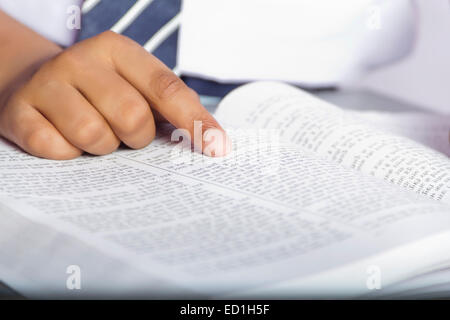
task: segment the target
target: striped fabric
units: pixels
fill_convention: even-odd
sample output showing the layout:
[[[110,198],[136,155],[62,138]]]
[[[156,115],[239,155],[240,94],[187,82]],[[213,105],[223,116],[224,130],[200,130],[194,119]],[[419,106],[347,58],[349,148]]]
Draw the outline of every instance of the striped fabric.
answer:
[[[82,10],[83,14],[81,30],[79,40],[83,40],[107,30],[111,30],[129,37],[141,44],[148,51],[156,56],[177,73],[177,51],[178,33],[180,25],[180,20],[181,0],[85,0]],[[236,84],[230,84],[226,85],[191,77],[182,77],[186,84],[195,90],[200,94],[204,95],[221,97],[237,86]]]

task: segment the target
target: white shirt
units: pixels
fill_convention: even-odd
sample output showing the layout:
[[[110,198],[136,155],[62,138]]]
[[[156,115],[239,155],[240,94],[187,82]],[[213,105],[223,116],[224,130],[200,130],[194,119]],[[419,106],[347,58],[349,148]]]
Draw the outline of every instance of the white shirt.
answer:
[[[69,9],[74,5],[80,7],[83,0],[0,0],[0,9],[4,11],[17,20],[49,39],[63,46],[69,46],[75,41],[78,29],[71,29],[67,27],[67,22],[70,17]]]

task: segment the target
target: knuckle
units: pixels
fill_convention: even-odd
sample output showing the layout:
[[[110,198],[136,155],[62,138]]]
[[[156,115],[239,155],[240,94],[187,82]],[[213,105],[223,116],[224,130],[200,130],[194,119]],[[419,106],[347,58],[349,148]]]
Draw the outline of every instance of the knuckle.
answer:
[[[106,125],[100,121],[96,120],[88,120],[84,121],[77,126],[74,135],[74,139],[77,144],[84,147],[89,147],[97,143],[107,131]]]
[[[105,30],[107,31],[104,31],[97,36],[99,39],[107,41],[114,41],[118,39],[120,39],[120,35],[110,30]]]
[[[45,62],[39,69],[35,74],[32,79],[39,82],[44,82],[49,79],[65,79],[81,72],[86,69],[85,60],[82,53],[78,50],[70,48],[60,53],[52,59]]]
[[[127,145],[133,149],[139,149],[143,148],[147,146],[154,140],[155,136],[155,128],[156,127],[152,126],[149,131],[146,131],[145,134],[135,137],[136,139],[131,140],[127,141]]]
[[[129,56],[132,51],[138,49],[142,50],[141,46],[128,37],[114,32],[110,30],[108,30],[88,40],[100,55],[103,58],[107,60],[112,63],[111,59],[119,53],[125,53],[125,56]]]
[[[31,131],[25,134],[23,138],[23,146],[28,150],[32,152],[40,152],[48,148],[51,143],[53,137],[50,129],[44,128],[40,128]]]
[[[57,56],[52,60],[47,63],[46,67],[52,70],[52,72],[65,71],[69,68],[70,71],[78,70],[82,69],[83,65],[83,61],[82,57],[78,51],[73,49],[69,49],[64,51]]]
[[[50,77],[45,77],[45,78],[38,82],[35,86],[37,89],[35,95],[37,97],[45,97],[50,96],[55,93],[60,91],[63,87],[63,85],[60,81]]]
[[[131,39],[127,37],[117,33],[110,30],[108,30],[103,32],[98,35],[96,40],[100,40],[94,42],[97,43],[108,46],[112,46],[119,45],[119,47],[131,43]]]
[[[119,117],[119,129],[123,134],[127,136],[132,135],[140,131],[140,129],[146,122],[150,120],[149,115],[149,107],[139,102],[131,100],[123,103],[122,104],[119,109],[120,110]]]
[[[48,159],[59,160],[67,160],[74,159],[78,157],[82,154],[82,151],[73,147],[67,146],[63,147],[62,148],[60,144],[57,144],[61,147],[56,147],[48,148],[48,149],[43,156]]]
[[[46,101],[51,101],[56,98],[54,96],[65,90],[69,85],[58,78],[58,77],[51,74],[40,74],[39,76],[33,79],[28,85],[24,86],[22,93],[21,91],[22,96],[32,104],[42,104]]]
[[[183,81],[173,73],[169,71],[164,71],[159,74],[156,78],[153,86],[154,90],[154,94],[156,94],[159,99],[170,99],[178,94],[182,91],[186,91],[186,87]]]
[[[105,155],[110,154],[117,150],[119,147],[121,142],[117,139],[114,141],[112,141],[108,143],[101,147],[101,150],[96,151],[95,154],[98,155]]]

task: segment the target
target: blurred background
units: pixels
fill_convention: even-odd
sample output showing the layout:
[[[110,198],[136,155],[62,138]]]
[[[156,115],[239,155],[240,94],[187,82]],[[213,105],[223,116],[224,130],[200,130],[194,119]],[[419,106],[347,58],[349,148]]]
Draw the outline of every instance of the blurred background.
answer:
[[[186,0],[183,7],[183,20],[179,39],[178,68],[182,75],[189,75],[224,83],[265,79],[287,81],[309,89],[337,87],[353,91],[367,90],[431,110],[450,113],[450,0],[347,0],[339,1],[319,0],[315,1],[303,0],[231,0],[227,1],[213,0]]]
[[[417,0],[413,2],[417,8],[417,21],[416,40],[410,54],[403,59],[391,65],[369,73],[361,79],[361,86],[413,103],[418,104],[432,110],[450,113],[450,1],[440,0]]]

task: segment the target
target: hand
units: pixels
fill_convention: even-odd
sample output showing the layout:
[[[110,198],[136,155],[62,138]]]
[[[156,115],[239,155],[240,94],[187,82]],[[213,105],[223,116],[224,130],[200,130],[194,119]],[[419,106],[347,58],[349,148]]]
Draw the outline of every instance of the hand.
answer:
[[[203,132],[212,129],[221,131],[226,142],[218,145],[229,146],[229,140],[221,127],[200,103],[197,94],[186,86],[170,69],[132,40],[109,31],[79,43],[61,52],[38,67],[35,72],[12,91],[0,106],[0,135],[10,140],[31,154],[40,157],[52,159],[69,159],[74,158],[85,152],[96,155],[103,155],[113,152],[119,145],[121,141],[131,148],[139,149],[146,146],[155,138],[155,120],[162,117],[178,128],[185,128],[194,138],[194,121],[202,121]],[[209,153],[208,155],[222,156],[228,151],[221,148]],[[202,148],[206,146],[202,138]]]

